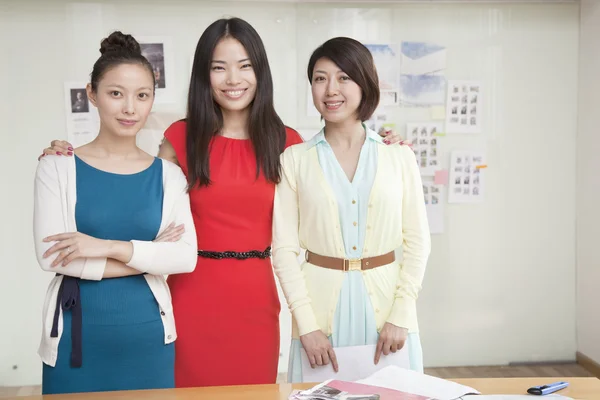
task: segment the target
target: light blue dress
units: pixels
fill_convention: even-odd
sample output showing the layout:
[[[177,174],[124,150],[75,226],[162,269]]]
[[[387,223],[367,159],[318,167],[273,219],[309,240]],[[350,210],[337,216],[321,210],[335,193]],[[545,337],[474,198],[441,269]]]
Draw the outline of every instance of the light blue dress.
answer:
[[[367,207],[377,168],[377,148],[382,139],[375,133],[367,130],[367,137],[361,150],[355,175],[351,183],[338,161],[322,130],[308,144],[316,146],[320,164],[326,179],[335,194],[338,205],[340,223],[347,259],[361,258],[366,232]],[[333,322],[333,333],[329,338],[334,348],[341,347],[377,344],[378,339],[374,311],[369,298],[361,271],[350,271],[345,274]],[[302,382],[301,341],[294,338],[291,342],[288,375],[288,382],[295,383]],[[409,333],[406,344],[409,354],[411,370],[423,372],[422,349],[418,333]]]

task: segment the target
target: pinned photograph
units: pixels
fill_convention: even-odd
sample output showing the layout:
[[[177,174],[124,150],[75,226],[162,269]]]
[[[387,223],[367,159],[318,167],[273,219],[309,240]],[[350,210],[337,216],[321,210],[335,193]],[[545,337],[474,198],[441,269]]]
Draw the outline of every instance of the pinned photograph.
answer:
[[[438,139],[442,139],[435,136],[442,131],[443,124],[436,122],[426,122],[424,123],[407,123],[406,128],[406,133],[412,136],[412,149],[415,154],[420,171],[422,176],[434,176],[437,169],[439,169],[439,162],[436,158],[441,151],[438,147]],[[435,158],[435,163],[431,161]]]
[[[480,82],[476,81],[449,81],[450,88],[459,87],[460,89],[459,94],[452,91],[448,91],[446,102],[446,124],[444,132],[447,134],[460,133],[481,133],[482,129],[481,123],[482,121],[482,90]]]
[[[77,88],[78,89],[70,89],[71,109],[71,113],[89,113],[89,103],[85,87],[81,89]]]
[[[168,103],[174,103],[176,100],[175,83],[175,76],[174,57],[172,51],[172,39],[169,37],[137,37],[141,50],[142,54],[151,64],[155,80],[155,104]]]
[[[152,66],[153,71],[155,79],[155,87],[158,89],[162,89],[166,88],[165,64],[164,43],[141,43],[140,45],[143,56],[149,61]]]
[[[475,167],[478,165],[485,164],[484,153],[467,151],[452,151],[450,160],[449,179],[448,181],[450,186],[448,194],[448,203],[474,203],[483,201],[484,181],[485,174]],[[477,188],[474,192],[473,187]]]
[[[438,196],[436,196],[432,195],[431,203],[435,205],[436,204],[438,204],[439,200],[438,201]]]

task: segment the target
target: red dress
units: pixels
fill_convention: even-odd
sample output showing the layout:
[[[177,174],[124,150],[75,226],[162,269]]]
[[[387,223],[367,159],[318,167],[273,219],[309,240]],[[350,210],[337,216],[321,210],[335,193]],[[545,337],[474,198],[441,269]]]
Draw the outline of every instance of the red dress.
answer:
[[[175,387],[185,387],[260,384],[276,383],[280,339],[279,332],[280,304],[270,259],[253,258],[244,260],[227,259],[217,260],[199,257],[194,273],[171,275],[168,280],[171,292],[178,337],[175,343]],[[250,140],[239,140],[216,136],[213,140],[210,156],[210,186],[190,191],[191,208],[197,233],[198,249],[208,251],[235,251],[264,250],[271,245],[274,192],[275,186],[262,175],[256,181],[256,159]],[[174,148],[182,170],[187,176],[186,123],[180,121],[171,125],[164,134]],[[287,139],[286,147],[303,141],[296,131],[286,127]]]

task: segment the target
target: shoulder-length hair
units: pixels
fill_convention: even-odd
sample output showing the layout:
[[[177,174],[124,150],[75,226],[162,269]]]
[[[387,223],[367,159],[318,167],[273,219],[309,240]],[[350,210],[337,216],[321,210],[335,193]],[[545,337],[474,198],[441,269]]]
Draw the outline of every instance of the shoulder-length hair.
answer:
[[[330,59],[360,87],[362,91],[362,98],[357,112],[357,116],[360,121],[367,121],[372,115],[378,106],[380,99],[380,93],[378,76],[371,52],[361,43],[351,38],[345,37],[336,37],[327,41],[317,48],[312,54],[308,65],[307,72],[309,83],[312,83],[313,73],[315,65],[319,59],[324,58]]]

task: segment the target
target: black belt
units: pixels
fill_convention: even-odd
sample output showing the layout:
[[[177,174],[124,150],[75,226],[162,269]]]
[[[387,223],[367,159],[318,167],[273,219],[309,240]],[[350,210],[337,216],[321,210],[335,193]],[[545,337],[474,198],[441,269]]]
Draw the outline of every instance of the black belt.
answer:
[[[206,258],[217,259],[222,259],[229,258],[241,260],[252,258],[258,258],[263,259],[271,257],[271,247],[269,246],[264,251],[250,250],[252,251],[240,252],[230,251],[218,252],[199,250],[198,252],[198,256]]]
[[[82,316],[80,292],[78,278],[68,276],[64,276],[59,289],[50,337],[58,337],[58,324],[61,307],[63,311],[70,310],[72,315],[71,330],[71,339],[72,343],[70,363],[72,367],[77,368],[82,367]]]

